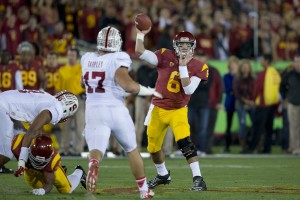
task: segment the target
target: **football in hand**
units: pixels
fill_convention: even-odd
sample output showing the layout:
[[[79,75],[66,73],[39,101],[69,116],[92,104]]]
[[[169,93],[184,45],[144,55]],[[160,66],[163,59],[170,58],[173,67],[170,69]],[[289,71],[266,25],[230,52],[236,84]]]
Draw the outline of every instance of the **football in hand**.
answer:
[[[138,29],[142,31],[144,30],[148,30],[152,25],[151,19],[149,18],[150,17],[142,13],[139,14],[138,13],[135,17],[135,24],[137,28]]]

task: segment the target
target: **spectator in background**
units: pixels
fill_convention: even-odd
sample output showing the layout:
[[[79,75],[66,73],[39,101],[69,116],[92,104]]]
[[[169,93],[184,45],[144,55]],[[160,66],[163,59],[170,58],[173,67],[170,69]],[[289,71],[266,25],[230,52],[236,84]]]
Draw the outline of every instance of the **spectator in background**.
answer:
[[[23,6],[19,8],[17,14],[17,21],[19,28],[21,32],[28,27],[28,23],[30,18],[30,12],[27,6]]]
[[[229,32],[229,49],[231,53],[231,55],[235,55],[239,57],[240,58],[249,58],[248,54],[253,52],[253,48],[246,48],[246,45],[252,45],[248,43],[250,42],[251,44],[252,32],[248,23],[248,17],[246,13],[241,13],[237,20],[236,18]]]
[[[46,27],[46,32],[49,34],[53,34],[55,31],[55,26],[59,20],[59,16],[57,6],[57,2],[53,0],[40,0],[38,3],[38,8],[39,8],[38,12],[40,20],[40,23],[41,25]]]
[[[43,69],[42,63],[35,59],[35,51],[34,47],[30,42],[26,41],[25,41],[21,43],[20,43],[18,47],[19,60],[20,62],[19,68],[21,72],[22,76],[22,80],[24,88],[24,89],[43,90],[45,89],[47,78],[46,80],[45,75]]]
[[[5,50],[1,52],[0,74],[0,92],[5,92],[3,91],[18,89],[18,90],[23,89],[23,87],[22,76],[17,63],[16,62],[12,62],[12,57],[10,53],[7,51]]]
[[[206,24],[202,24],[200,27],[201,33],[196,35],[196,37],[195,35],[197,43],[196,46],[196,52],[207,55],[209,59],[214,59],[215,57],[215,44],[213,36],[211,30]]]
[[[300,50],[299,48],[297,52],[295,55],[294,59],[293,68],[284,75],[282,81],[280,88],[280,91],[284,102],[287,102],[287,110],[289,126],[289,147],[288,151],[291,153],[298,155],[300,154],[300,125],[299,121],[300,117]]]
[[[238,70],[239,60],[237,57],[233,56],[232,55],[229,59],[228,64],[228,73],[225,74],[223,78],[224,84],[224,90],[226,95],[225,100],[226,120],[225,145],[224,152],[225,153],[231,152],[230,151],[230,147],[232,140],[232,134],[231,132],[232,122],[235,110],[235,97],[233,91],[233,81],[236,74]]]
[[[68,61],[66,65],[60,67],[58,71],[58,81],[54,88],[58,91],[65,90],[73,93],[77,98],[80,105],[75,115],[62,125],[61,128],[62,129],[61,140],[60,147],[61,145],[60,154],[61,156],[65,156],[69,155],[74,156],[80,156],[83,150],[84,146],[84,142],[83,133],[85,122],[85,89],[81,85],[81,78],[82,74],[81,70],[81,66],[78,59],[80,58],[79,51],[76,47],[69,48],[67,53]],[[76,135],[73,135],[72,126],[74,122],[75,127],[74,131]],[[73,152],[71,152],[70,147],[70,143],[72,140]]]
[[[48,34],[48,38],[47,45],[48,45],[50,50],[52,49],[53,51],[59,55],[63,56],[67,55],[68,49],[73,46],[75,46],[76,42],[71,32],[66,31],[64,25],[61,21],[55,24],[55,30],[53,34],[49,35]]]
[[[213,154],[212,147],[214,143],[215,133],[214,135],[216,120],[217,122],[218,110],[222,107],[221,103],[222,99],[223,89],[222,78],[220,74],[216,68],[212,66],[209,66],[210,72],[209,76],[212,81],[212,83],[209,89],[209,118],[207,130],[207,137],[204,150],[207,154]]]
[[[227,31],[225,29],[224,25],[220,24],[216,24],[214,32],[215,42],[215,51],[216,59],[221,60],[227,60],[230,55],[229,46],[229,40]]]
[[[247,135],[246,118],[246,114],[249,113],[250,118],[253,125],[253,111],[252,113],[253,107],[253,98],[254,78],[251,66],[250,60],[242,60],[239,66],[238,71],[234,79],[233,86],[233,92],[236,99],[235,104],[235,108],[237,112],[238,116],[239,124],[239,141],[241,149],[240,148],[240,153],[246,153],[247,151]]]
[[[253,134],[249,149],[252,153],[256,148],[258,151],[258,153],[271,153],[272,138],[273,130],[273,124],[275,112],[276,107],[279,102],[279,90],[281,79],[280,75],[275,68],[271,66],[272,60],[272,55],[263,55],[261,62],[264,70],[258,74],[255,81],[254,92],[253,98],[255,102],[255,107],[253,119]],[[264,143],[262,149],[258,146],[258,144],[263,135],[264,133]]]
[[[94,0],[89,0],[85,1],[85,6],[84,8],[80,8],[78,12],[77,17],[79,36],[80,39],[90,43],[96,43],[96,40],[98,32],[98,26],[100,22],[100,14],[97,8]]]
[[[286,80],[284,80],[284,79],[288,72],[289,72],[294,68],[293,63],[292,64],[285,68],[281,73],[281,77],[282,81],[280,86],[281,100],[279,108],[281,113],[282,119],[282,126],[280,138],[281,138],[281,148],[284,153],[292,153],[290,152],[289,151],[289,124],[287,108],[287,103],[285,95],[286,95],[285,92],[286,89],[284,85]]]
[[[74,35],[74,37],[79,38],[77,19],[79,15],[78,10],[83,7],[82,4],[85,4],[85,1],[75,0],[61,0],[60,2],[59,0],[57,7],[58,7],[59,19],[63,22],[65,26],[67,31],[68,31]]]
[[[190,101],[188,105],[188,120],[190,125],[191,133],[191,138],[197,149],[197,152],[198,156],[202,156],[206,155],[205,148],[207,141],[208,126],[209,122],[210,110],[209,105],[210,107],[210,90],[212,85],[213,79],[212,81],[211,76],[208,76],[208,80],[204,83],[200,83],[199,85],[194,92],[190,99]]]
[[[7,49],[11,55],[15,56],[18,52],[17,53],[18,46],[21,42],[22,41],[22,37],[21,32],[17,23],[17,19],[16,15],[12,14],[10,14],[7,18],[5,25],[4,23],[3,32],[2,45],[2,49]]]
[[[37,42],[41,47],[44,41],[42,41],[42,37],[40,31],[37,20],[37,17],[33,15],[29,17],[28,27],[25,28],[22,32],[22,39],[23,41],[26,40],[30,42]]]

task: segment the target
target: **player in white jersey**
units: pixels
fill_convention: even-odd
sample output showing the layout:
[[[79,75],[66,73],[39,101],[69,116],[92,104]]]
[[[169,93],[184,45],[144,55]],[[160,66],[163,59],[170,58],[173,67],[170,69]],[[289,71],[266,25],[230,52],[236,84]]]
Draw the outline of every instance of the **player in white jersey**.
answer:
[[[98,168],[109,142],[111,132],[127,154],[129,160],[132,173],[136,179],[140,193],[141,200],[151,198],[155,195],[148,187],[144,170],[143,161],[137,148],[136,139],[135,128],[129,112],[124,103],[124,96],[125,92],[141,95],[154,95],[161,98],[161,95],[155,92],[153,88],[147,88],[140,85],[131,79],[128,73],[132,62],[128,54],[120,51],[122,43],[120,32],[115,28],[109,26],[104,28],[98,33],[97,40],[97,52],[87,53],[81,57],[81,62],[83,79],[86,89],[87,98],[86,103],[86,119],[85,136],[89,151],[89,170],[87,178],[87,189],[91,192],[95,192],[98,179]]]
[[[75,95],[66,91],[59,92],[54,96],[42,91],[32,90],[11,90],[0,93],[0,142],[0,169],[6,169],[3,165],[13,158],[13,154],[11,150],[11,145],[14,135],[15,137],[14,125],[14,121],[23,122],[27,122],[31,124],[24,137],[18,164],[18,170],[14,173],[17,177],[23,174],[28,157],[28,148],[32,140],[40,134],[41,134],[43,125],[50,123],[55,124],[65,121],[76,112],[78,105],[78,101]],[[10,172],[6,170],[7,173]]]

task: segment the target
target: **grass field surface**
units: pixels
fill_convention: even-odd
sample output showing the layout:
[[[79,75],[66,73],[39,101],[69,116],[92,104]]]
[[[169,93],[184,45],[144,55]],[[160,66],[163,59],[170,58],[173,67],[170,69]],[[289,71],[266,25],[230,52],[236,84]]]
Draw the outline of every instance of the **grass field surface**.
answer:
[[[178,199],[240,199],[244,200],[263,199],[284,199],[288,200],[295,199],[300,199],[300,157],[287,155],[250,155],[242,156],[235,154],[217,154],[217,155],[200,158],[201,171],[209,191],[198,192],[190,191],[192,184],[192,179],[191,172],[184,158],[170,158],[166,160],[166,164],[171,173],[172,180],[170,185],[161,186],[155,189],[155,199],[168,199],[173,200]],[[16,178],[12,175],[0,175],[0,200],[31,200],[40,199],[81,200],[86,199],[90,200],[101,199],[139,199],[139,195],[136,183],[130,171],[128,160],[124,158],[118,159],[106,159],[101,163],[99,173],[99,181],[96,194],[89,193],[80,186],[71,194],[59,194],[55,188],[49,193],[44,196],[35,196],[31,194],[31,188],[24,183],[23,177]],[[72,173],[76,165],[81,164],[87,171],[87,159],[63,158],[63,164],[68,167],[67,174]],[[151,161],[148,157],[145,161],[145,168],[148,180],[156,175],[156,171]],[[6,166],[14,169],[17,165],[16,161],[11,161]]]

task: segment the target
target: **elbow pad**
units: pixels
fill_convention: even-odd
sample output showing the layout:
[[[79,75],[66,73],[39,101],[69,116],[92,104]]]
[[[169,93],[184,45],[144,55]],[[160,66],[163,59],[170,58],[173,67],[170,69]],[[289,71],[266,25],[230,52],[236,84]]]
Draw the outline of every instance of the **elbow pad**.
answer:
[[[152,51],[146,50],[139,56],[140,59],[145,61],[152,65],[156,66],[158,65],[158,61],[157,57]]]
[[[196,89],[198,86],[201,80],[200,78],[194,76],[190,78],[191,83],[188,85],[184,87],[183,87],[185,94],[189,95],[193,94]]]

